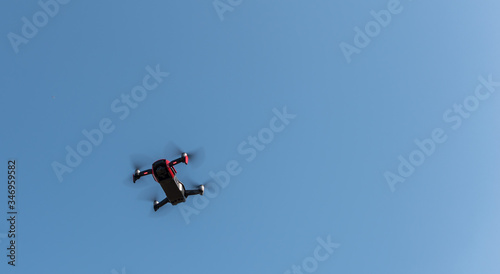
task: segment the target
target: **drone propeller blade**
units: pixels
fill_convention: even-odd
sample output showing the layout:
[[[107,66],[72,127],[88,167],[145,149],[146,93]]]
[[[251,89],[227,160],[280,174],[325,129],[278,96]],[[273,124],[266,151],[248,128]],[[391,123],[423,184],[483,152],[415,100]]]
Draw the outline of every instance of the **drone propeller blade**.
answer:
[[[133,169],[134,170],[139,169],[152,165],[153,161],[151,158],[142,154],[134,154],[130,156],[130,160],[131,166]]]
[[[139,193],[137,197],[139,200],[153,203],[153,201],[160,199],[160,196],[158,186],[150,186],[150,187],[143,191]]]
[[[196,182],[193,180],[187,175],[185,179],[183,181],[188,185],[190,189],[193,188],[199,188],[203,185],[205,187],[205,191],[207,188],[209,191],[213,191],[218,187],[220,187],[213,181],[208,179],[206,180],[202,183]]]
[[[168,204],[163,206],[156,211],[155,212],[152,204],[150,205],[151,207],[149,213],[149,217],[153,218],[157,218],[162,217],[166,215],[171,211],[168,207]]]
[[[138,196],[138,200],[142,201],[147,202],[150,207],[150,214],[149,212],[150,217],[159,217],[163,216],[169,212],[169,210],[165,208],[168,205],[164,205],[164,206],[160,208],[155,212],[153,207],[154,201],[159,201],[163,200],[165,195],[159,190],[162,189],[157,187],[159,186],[153,186],[141,192]]]
[[[131,172],[131,174],[127,176],[122,180],[122,184],[127,187],[134,188],[144,188],[151,185],[147,182],[147,180],[140,180],[135,183],[133,183],[132,174]]]
[[[187,152],[189,158],[189,162],[193,165],[192,166],[196,168],[200,166],[203,162],[205,158],[205,151],[203,148],[199,148],[190,152]]]
[[[183,152],[179,146],[175,143],[171,141],[166,145],[164,150],[167,157],[174,157],[179,155]]]
[[[215,183],[214,181],[208,180],[203,183],[203,185],[206,192],[207,190],[213,195],[218,195],[217,192],[220,192],[220,186]]]
[[[166,146],[165,152],[166,152],[167,157],[175,157],[183,153],[187,153],[189,158],[189,164],[187,165],[190,165],[196,168],[199,167],[204,160],[205,158],[205,150],[201,147],[193,150],[187,151],[182,150],[177,144],[173,142],[169,142]]]

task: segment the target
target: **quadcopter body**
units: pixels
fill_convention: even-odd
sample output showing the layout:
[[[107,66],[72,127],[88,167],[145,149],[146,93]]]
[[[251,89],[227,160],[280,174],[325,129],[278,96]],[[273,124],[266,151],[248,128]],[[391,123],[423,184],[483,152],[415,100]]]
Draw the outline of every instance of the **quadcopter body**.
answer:
[[[185,202],[187,197],[193,195],[203,195],[204,191],[204,187],[202,184],[197,190],[186,190],[182,182],[176,176],[177,172],[174,166],[180,163],[185,163],[187,166],[189,159],[187,153],[182,153],[180,158],[171,161],[164,159],[158,160],[152,164],[152,168],[144,171],[141,171],[137,169],[133,175],[133,181],[134,183],[143,176],[151,174],[156,182],[158,182],[162,188],[167,198],[159,202],[155,200],[154,203],[154,210],[156,211],[165,204],[170,203],[174,205]]]

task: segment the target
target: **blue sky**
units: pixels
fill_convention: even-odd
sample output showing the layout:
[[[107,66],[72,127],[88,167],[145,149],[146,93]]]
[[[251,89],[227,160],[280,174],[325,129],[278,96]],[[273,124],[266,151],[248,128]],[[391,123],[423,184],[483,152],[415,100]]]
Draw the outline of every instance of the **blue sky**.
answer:
[[[151,273],[155,272],[226,273],[498,273],[500,249],[498,214],[500,133],[499,99],[498,3],[494,1],[443,2],[396,0],[346,2],[324,1],[157,1],[59,2],[41,0],[46,3],[10,1],[1,4],[3,38],[0,42],[3,128],[1,132],[3,169],[7,174],[7,160],[15,158],[17,178],[16,267],[7,264],[7,175],[1,184],[0,209],[4,218],[0,225],[0,273]],[[173,141],[187,151],[204,147],[205,159],[199,167],[178,166],[179,178],[188,188],[211,179],[211,192],[174,207],[167,205],[154,215],[151,203],[140,199],[152,190],[162,193],[152,178],[143,178],[132,187],[130,157],[148,159],[143,168],[160,158],[175,159],[178,155],[165,155],[165,146]],[[236,166],[223,188],[209,176],[226,172],[228,164]],[[354,48],[364,34],[370,41],[347,56],[341,49],[342,43]],[[94,132],[102,127],[106,131],[93,145],[81,131]],[[67,148],[89,154],[68,164]],[[53,165],[67,167],[58,177]],[[252,148],[249,139],[256,137],[260,146]],[[382,16],[377,23],[370,11]],[[244,149],[256,152],[252,159]],[[26,25],[38,23],[35,31]],[[419,148],[414,139],[428,147]]]

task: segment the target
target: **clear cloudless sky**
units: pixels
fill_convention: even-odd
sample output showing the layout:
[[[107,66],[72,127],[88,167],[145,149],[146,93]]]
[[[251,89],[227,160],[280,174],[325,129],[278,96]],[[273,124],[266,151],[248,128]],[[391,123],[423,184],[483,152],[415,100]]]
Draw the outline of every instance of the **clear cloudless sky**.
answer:
[[[0,5],[1,115],[0,244],[0,273],[291,273],[292,267],[310,263],[320,238],[340,244],[328,258],[314,266],[314,273],[500,273],[499,199],[500,191],[500,86],[486,100],[479,100],[459,126],[442,118],[456,104],[472,103],[479,76],[500,82],[498,1],[400,1],[398,14],[392,14],[389,22],[347,61],[339,46],[342,42],[355,46],[355,26],[363,30],[373,18],[370,12],[386,9],[390,0],[362,1],[243,1],[219,17],[212,1],[75,1],[60,5],[51,18],[14,51],[8,33],[22,36],[24,17],[31,22],[43,9],[37,1],[3,1]],[[226,170],[227,163],[234,160],[241,169],[218,194],[204,200],[189,198],[184,207],[167,205],[153,215],[152,202],[142,199],[153,189],[161,195],[161,188],[150,177],[142,178],[133,186],[131,157],[144,162],[143,169],[157,159],[178,157],[164,152],[168,142],[174,142],[187,151],[202,147],[206,157],[199,167],[177,166],[178,176],[188,189],[211,178],[209,174]],[[388,171],[398,175],[399,156],[407,160],[418,147],[413,140],[427,140],[438,127],[447,140],[436,145],[422,163],[392,191],[384,175]],[[96,129],[104,118],[113,127],[82,161],[59,179],[53,169],[54,161],[66,165],[67,145],[74,150],[85,137],[81,131]],[[112,104],[141,84],[149,66],[170,74],[126,115],[112,110]],[[277,110],[297,116],[252,158],[238,151],[238,145],[268,128]],[[8,266],[7,162],[16,159],[16,267]],[[199,210],[188,216],[182,213],[181,208]],[[450,120],[462,116],[448,113]]]

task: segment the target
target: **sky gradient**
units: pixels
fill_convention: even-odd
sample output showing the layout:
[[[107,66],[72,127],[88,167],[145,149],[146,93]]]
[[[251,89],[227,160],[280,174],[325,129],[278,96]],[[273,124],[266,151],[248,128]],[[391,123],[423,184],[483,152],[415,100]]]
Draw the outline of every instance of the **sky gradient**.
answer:
[[[1,4],[0,47],[3,127],[1,132],[4,179],[0,185],[0,267],[2,273],[217,273],[500,273],[500,244],[498,215],[500,134],[500,84],[498,18],[499,3],[493,0],[446,2],[400,0],[362,1],[245,1],[241,0],[191,1],[93,1],[44,0],[27,2],[9,1]],[[143,170],[159,158],[177,159],[166,147],[172,141],[187,151],[203,148],[206,155],[198,167],[179,165],[178,177],[189,188],[208,181],[207,194],[176,206],[167,205],[153,215],[152,202],[142,199],[154,191],[162,198],[161,188],[148,176],[132,185],[132,159],[143,162]],[[16,159],[16,267],[8,266],[7,162]]]

